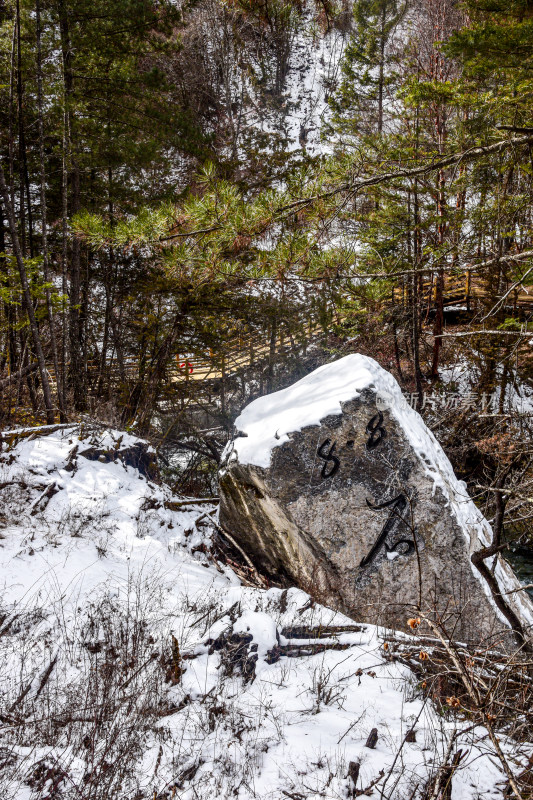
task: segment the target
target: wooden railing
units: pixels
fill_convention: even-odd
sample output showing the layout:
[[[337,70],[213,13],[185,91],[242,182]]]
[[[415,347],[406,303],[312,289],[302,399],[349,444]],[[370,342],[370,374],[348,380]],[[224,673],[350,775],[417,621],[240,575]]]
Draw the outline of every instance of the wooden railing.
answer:
[[[445,273],[443,293],[445,307],[459,304],[468,306],[487,299],[491,301],[497,302],[498,298],[493,291],[489,291],[485,280],[472,271],[468,270],[461,274]],[[506,306],[527,309],[533,309],[533,288],[520,285],[509,294],[505,301]],[[435,303],[437,291],[437,280],[435,275],[432,280],[424,280],[421,302],[432,305]],[[410,290],[410,285],[406,282],[394,289],[394,297],[396,302],[407,302]],[[513,285],[510,283],[500,288],[502,296]]]
[[[221,380],[260,363],[266,364],[272,355],[278,356],[293,349],[290,337],[284,328],[280,327],[274,341],[267,340],[259,332],[253,335],[244,333],[233,337],[224,343],[224,350],[200,350],[179,354],[174,357],[174,367],[170,369],[170,380],[175,384],[183,384]],[[124,376],[129,380],[136,380],[139,376],[140,363],[136,357],[124,358],[121,367],[115,359],[112,364],[107,363],[104,373],[118,381]],[[322,331],[320,324],[314,321],[310,321],[306,324],[304,342],[300,333],[299,341],[303,346],[317,337]],[[88,373],[96,381],[99,376],[102,362],[91,360],[87,362]],[[47,366],[52,386],[56,384],[56,376],[52,365]]]

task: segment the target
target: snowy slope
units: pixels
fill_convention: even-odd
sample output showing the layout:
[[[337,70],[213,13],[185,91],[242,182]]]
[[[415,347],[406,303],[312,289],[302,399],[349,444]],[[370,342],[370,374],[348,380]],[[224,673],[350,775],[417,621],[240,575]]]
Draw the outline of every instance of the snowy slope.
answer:
[[[389,632],[359,625],[315,603],[301,590],[259,589],[242,585],[231,570],[217,563],[211,552],[212,528],[203,526],[212,507],[179,505],[182,501],[126,462],[139,440],[117,432],[65,427],[27,437],[3,435],[0,460],[0,796],[9,800],[187,798],[346,798],[355,790],[348,773],[350,762],[361,764],[356,790],[368,789],[364,796],[389,798],[418,797],[451,745],[467,752],[453,781],[453,800],[500,797],[506,781],[483,728],[437,712],[410,669],[388,658],[384,642]],[[502,747],[520,763],[525,755],[503,736]],[[320,638],[319,627],[334,625],[345,628]],[[365,746],[373,728],[378,734],[376,747]]]
[[[306,10],[292,49],[285,91],[286,102],[283,126],[287,141],[287,151],[305,150],[311,156],[331,153],[333,143],[325,141],[321,135],[323,126],[328,120],[331,114],[327,99],[332,87],[336,85],[340,75],[340,69],[348,34],[334,27],[324,32],[318,32],[312,8],[308,6]],[[264,129],[268,130],[267,124],[263,123]]]
[[[296,157],[305,154],[311,157],[330,154],[334,143],[323,136],[324,125],[330,120],[331,114],[327,99],[339,80],[343,55],[349,32],[332,25],[326,28],[318,21],[316,4],[310,0],[304,1],[298,16],[298,22],[289,38],[286,73],[280,95],[273,97],[264,92],[263,83],[264,64],[256,63],[253,68],[248,63],[248,69],[235,74],[233,90],[235,98],[239,103],[245,95],[249,101],[240,109],[239,122],[239,148],[241,159],[246,163],[248,140],[251,134],[266,137],[262,144],[267,154],[276,150]],[[275,58],[272,54],[271,68]],[[252,68],[253,78],[248,72]]]

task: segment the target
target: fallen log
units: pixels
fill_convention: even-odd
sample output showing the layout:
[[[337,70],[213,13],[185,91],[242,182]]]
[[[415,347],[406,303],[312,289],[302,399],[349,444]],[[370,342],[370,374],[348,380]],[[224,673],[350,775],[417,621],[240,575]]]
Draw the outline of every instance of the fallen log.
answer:
[[[10,375],[5,378],[0,379],[0,391],[6,388],[12,384],[20,381],[26,377],[30,374],[38,369],[38,364],[34,363],[26,366],[17,372]]]

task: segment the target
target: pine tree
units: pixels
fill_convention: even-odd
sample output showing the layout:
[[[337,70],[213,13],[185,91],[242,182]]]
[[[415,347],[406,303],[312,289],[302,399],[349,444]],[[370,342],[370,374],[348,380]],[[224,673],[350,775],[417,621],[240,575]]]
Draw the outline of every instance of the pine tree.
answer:
[[[337,122],[344,121],[344,127],[349,131],[363,133],[377,132],[379,137],[384,129],[386,89],[394,79],[394,71],[390,67],[391,62],[388,58],[387,47],[395,30],[406,13],[406,3],[399,0],[357,0],[353,7],[354,29],[346,48],[342,65],[342,78],[337,97],[332,104],[337,113]]]

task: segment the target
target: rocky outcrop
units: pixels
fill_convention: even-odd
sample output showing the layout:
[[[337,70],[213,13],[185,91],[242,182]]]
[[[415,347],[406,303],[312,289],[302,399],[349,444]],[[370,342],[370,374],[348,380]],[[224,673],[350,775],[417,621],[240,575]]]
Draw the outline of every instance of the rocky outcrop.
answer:
[[[236,423],[236,437],[225,453],[220,478],[220,522],[266,574],[282,585],[297,584],[321,601],[345,612],[357,620],[405,628],[407,619],[422,611],[443,622],[449,633],[460,639],[500,641],[507,637],[508,625],[495,606],[489,590],[471,563],[470,556],[491,538],[489,525],[467,495],[465,485],[456,479],[448,459],[419,415],[408,407],[395,380],[372,359],[355,354],[322,367],[286,390],[258,399],[244,410]],[[503,591],[520,588],[509,566],[499,557],[493,568]],[[533,607],[521,591],[509,596],[526,627],[533,622]]]

